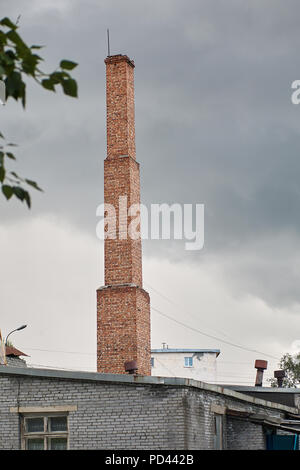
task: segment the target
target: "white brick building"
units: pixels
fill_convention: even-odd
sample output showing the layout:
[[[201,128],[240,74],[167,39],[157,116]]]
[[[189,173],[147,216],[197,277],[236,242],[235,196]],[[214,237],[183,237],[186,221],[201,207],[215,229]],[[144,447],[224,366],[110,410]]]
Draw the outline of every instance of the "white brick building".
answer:
[[[215,382],[217,379],[217,358],[221,351],[217,349],[172,349],[164,346],[162,349],[152,349],[151,354],[151,361],[152,369],[151,374],[155,376],[178,377],[189,378],[200,381],[208,382]]]

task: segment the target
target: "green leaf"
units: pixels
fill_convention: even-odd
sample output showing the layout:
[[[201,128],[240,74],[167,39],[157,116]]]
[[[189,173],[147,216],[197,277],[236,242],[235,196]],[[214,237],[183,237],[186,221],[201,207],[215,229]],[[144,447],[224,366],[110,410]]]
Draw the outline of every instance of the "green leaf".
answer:
[[[18,58],[17,57],[17,56],[14,50],[13,49],[9,49],[5,51],[5,53],[6,57],[13,61]]]
[[[15,156],[10,152],[6,152],[6,156],[11,159],[16,160]]]
[[[22,63],[22,68],[25,74],[35,76],[36,71],[38,63],[43,59],[39,56],[30,52],[24,56]]]
[[[0,22],[0,25],[6,26],[14,30],[18,28],[17,27],[8,17],[3,18]]]
[[[4,155],[5,155],[3,151],[0,151],[0,166],[2,166],[4,161]]]
[[[29,209],[31,206],[31,201],[29,193],[19,186],[13,186],[12,188],[14,193],[16,197],[22,201],[26,200],[25,201]]]
[[[26,202],[29,209],[31,208],[31,199],[29,193],[26,191],[25,190],[24,198]]]
[[[10,30],[6,35],[16,46],[20,47],[23,52],[26,50],[28,50],[28,46],[27,46],[19,35],[15,30]]]
[[[25,85],[19,72],[13,71],[12,73],[8,75],[5,81],[6,89],[7,96],[11,96],[15,98],[16,100],[22,97],[23,95],[24,85]]]
[[[40,49],[45,47],[46,46],[33,45],[29,47],[31,48],[29,49]]]
[[[20,181],[23,181],[22,178],[19,177],[16,173],[12,171],[12,172],[9,173],[15,178]]]
[[[2,183],[4,181],[6,172],[4,166],[0,166],[0,182]]]
[[[70,78],[71,79],[66,79],[61,82],[62,87],[65,94],[72,97],[77,97],[77,84],[75,80]]]
[[[9,200],[12,196],[14,192],[12,187],[8,185],[2,185],[2,191],[7,200]]]
[[[0,44],[3,46],[7,44],[7,39],[6,34],[2,31],[0,31]]]
[[[15,57],[14,56],[13,52],[9,50],[4,51],[6,52],[0,52],[0,60],[1,64],[7,71],[7,73],[13,70]]]
[[[53,80],[49,79],[43,79],[41,83],[44,88],[55,92],[55,89]]]
[[[0,138],[5,139],[5,138],[1,132],[0,133]]]
[[[31,186],[35,188],[36,190],[43,191],[37,184],[37,183],[31,180],[25,179],[26,183]]]
[[[14,186],[12,187],[13,191],[13,192],[17,198],[23,201],[25,197],[25,193],[24,189],[19,186]]]
[[[63,69],[69,70],[73,70],[78,64],[74,62],[66,60],[62,60],[60,63],[60,67]]]
[[[26,104],[26,85],[23,81],[22,83],[21,95],[22,105],[25,110]]]
[[[63,71],[59,72],[53,72],[53,73],[49,75],[49,79],[51,80],[53,84],[58,84],[62,82],[66,77],[70,77],[68,76],[70,75]]]

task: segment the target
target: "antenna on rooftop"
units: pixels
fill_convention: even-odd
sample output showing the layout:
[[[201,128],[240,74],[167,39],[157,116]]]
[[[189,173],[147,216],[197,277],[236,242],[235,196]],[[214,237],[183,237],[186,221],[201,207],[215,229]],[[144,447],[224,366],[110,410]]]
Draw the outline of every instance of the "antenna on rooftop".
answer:
[[[109,29],[107,29],[107,38],[108,52],[108,56],[110,56],[110,40],[109,33]]]

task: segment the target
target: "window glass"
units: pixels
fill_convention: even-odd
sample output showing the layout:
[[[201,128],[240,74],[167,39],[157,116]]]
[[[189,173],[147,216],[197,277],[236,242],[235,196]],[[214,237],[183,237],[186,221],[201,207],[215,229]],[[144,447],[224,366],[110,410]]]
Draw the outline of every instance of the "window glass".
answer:
[[[39,432],[43,432],[44,430],[44,418],[42,417],[39,417],[35,418],[27,418],[26,421],[26,430],[28,433]]]
[[[67,439],[65,438],[50,438],[48,441],[48,449],[51,450],[66,450],[67,448]]]
[[[37,438],[33,439],[27,439],[27,444],[26,446],[27,450],[44,450],[44,439],[42,438]]]
[[[192,367],[193,365],[193,357],[185,357],[184,360],[185,367]]]
[[[21,429],[22,435],[22,448],[28,450],[65,450],[68,446],[68,417],[65,415],[53,415],[55,414],[43,416],[38,415],[34,418],[33,414],[23,418],[23,425]]]
[[[67,431],[67,417],[65,416],[56,416],[58,417],[53,417],[49,418],[48,422],[50,423],[50,427],[49,428],[50,432],[58,432]]]

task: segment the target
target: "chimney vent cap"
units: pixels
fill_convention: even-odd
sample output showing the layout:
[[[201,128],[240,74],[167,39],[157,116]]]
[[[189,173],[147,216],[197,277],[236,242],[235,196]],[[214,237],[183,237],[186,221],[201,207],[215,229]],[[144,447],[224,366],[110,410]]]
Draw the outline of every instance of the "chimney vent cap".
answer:
[[[284,378],[286,374],[285,375],[285,370],[278,370],[274,371],[274,377],[277,378]]]
[[[126,62],[131,66],[134,68],[135,66],[134,61],[130,59],[127,55],[117,54],[115,55],[113,55],[107,56],[105,60],[104,59],[105,64],[114,64],[122,62]]]
[[[131,361],[127,361],[124,363],[125,371],[131,374],[135,373],[137,370],[138,368],[136,359]]]
[[[268,362],[264,360],[256,360],[255,363],[255,368],[258,369],[265,369],[263,370],[267,369],[267,366]]]

